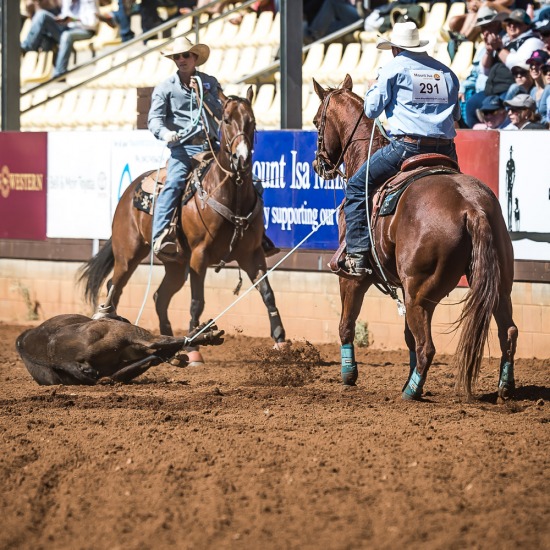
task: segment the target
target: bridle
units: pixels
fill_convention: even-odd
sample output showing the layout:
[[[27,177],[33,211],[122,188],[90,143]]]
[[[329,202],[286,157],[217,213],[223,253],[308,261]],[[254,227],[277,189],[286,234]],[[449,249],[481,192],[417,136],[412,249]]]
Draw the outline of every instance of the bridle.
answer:
[[[227,138],[225,130],[223,133],[225,140],[224,148],[229,157],[232,170],[232,172],[236,174],[236,184],[240,186],[243,182],[242,174],[248,170],[250,160],[243,166],[239,169],[238,162],[238,156],[234,154],[233,146],[238,138],[242,137],[248,146],[250,153],[250,158],[251,160],[253,146],[252,143],[253,138],[251,139],[249,135],[243,131],[237,133],[229,139]],[[229,96],[226,100],[223,106],[223,110],[224,112],[229,102],[234,101],[239,103],[247,101],[245,99],[233,96]],[[252,119],[252,136],[254,136],[256,124],[254,117]],[[222,116],[222,124],[225,124]]]
[[[347,176],[339,169],[343,161],[345,153],[352,142],[352,139],[363,116],[362,109],[353,129],[346,142],[336,163],[331,161],[325,147],[324,136],[327,118],[327,112],[329,103],[332,96],[344,92],[346,88],[340,88],[329,91],[323,100],[320,120],[318,130],[317,149],[315,155],[316,164],[318,173],[323,179],[328,180],[334,179],[339,174],[344,180]]]

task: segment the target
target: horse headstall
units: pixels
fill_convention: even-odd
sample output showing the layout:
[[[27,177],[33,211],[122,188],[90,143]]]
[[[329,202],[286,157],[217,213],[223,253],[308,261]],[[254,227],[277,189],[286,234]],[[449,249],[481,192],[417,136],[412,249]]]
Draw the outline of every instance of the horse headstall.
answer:
[[[324,143],[324,136],[326,124],[328,107],[331,97],[342,92],[345,90],[344,89],[333,89],[328,92],[324,98],[321,107],[321,116],[318,126],[317,149],[315,153],[315,160],[316,170],[320,177],[326,180],[334,179],[338,174],[345,179],[345,175],[339,168],[342,163],[345,151],[349,143],[343,148],[340,156],[337,162],[333,163],[330,159]]]

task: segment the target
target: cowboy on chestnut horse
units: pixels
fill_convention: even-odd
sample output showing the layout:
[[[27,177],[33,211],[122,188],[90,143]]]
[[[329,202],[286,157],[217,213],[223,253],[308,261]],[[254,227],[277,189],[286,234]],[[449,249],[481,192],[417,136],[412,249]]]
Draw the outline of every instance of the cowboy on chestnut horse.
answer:
[[[197,67],[207,62],[211,50],[206,44],[193,44],[185,37],[178,37],[162,54],[166,57],[173,60],[177,68],[177,72],[154,88],[148,119],[148,127],[155,137],[165,142],[171,151],[164,186],[156,200],[153,219],[153,251],[162,261],[178,261],[175,226],[172,222],[186,185],[187,178],[192,170],[194,156],[209,150],[219,151],[219,129],[222,112],[222,105],[218,96],[221,86],[215,77],[196,70]],[[280,251],[264,234],[262,246],[267,257]],[[264,191],[259,180],[255,185],[259,195]]]
[[[366,274],[371,273],[369,255],[371,245],[366,206],[370,191],[385,182],[399,172],[403,161],[415,155],[426,153],[440,153],[457,161],[454,139],[456,135],[455,123],[461,116],[458,101],[459,79],[449,68],[426,53],[427,40],[420,40],[418,29],[413,22],[395,23],[390,40],[380,39],[376,47],[381,50],[391,50],[394,57],[387,65],[381,68],[376,82],[367,92],[364,99],[364,111],[367,117],[375,119],[385,110],[392,137],[389,144],[375,152],[348,181],[344,209],[347,230],[346,235],[347,254],[340,268],[353,278],[362,279]]]

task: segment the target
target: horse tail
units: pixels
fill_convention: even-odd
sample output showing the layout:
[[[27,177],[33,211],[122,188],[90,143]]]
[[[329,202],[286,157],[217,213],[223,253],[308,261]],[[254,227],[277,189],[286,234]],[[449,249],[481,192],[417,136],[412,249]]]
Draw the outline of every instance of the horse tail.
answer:
[[[112,239],[110,238],[94,257],[93,257],[79,270],[80,274],[78,278],[79,282],[85,282],[85,300],[95,308],[97,307],[98,294],[104,282],[114,266],[114,256],[112,246]]]
[[[471,262],[469,268],[469,278],[470,289],[465,301],[464,308],[456,325],[463,325],[455,357],[458,366],[457,389],[464,391],[469,397],[479,373],[485,345],[487,341],[491,318],[498,301],[501,276],[500,268],[492,229],[485,211],[473,211],[468,213],[466,227],[472,242]]]

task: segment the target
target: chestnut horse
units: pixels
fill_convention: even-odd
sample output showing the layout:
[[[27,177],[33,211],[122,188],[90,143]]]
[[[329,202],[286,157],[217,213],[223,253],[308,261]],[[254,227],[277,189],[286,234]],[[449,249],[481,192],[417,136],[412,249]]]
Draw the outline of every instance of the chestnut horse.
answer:
[[[187,251],[177,262],[164,262],[165,275],[154,297],[156,312],[159,318],[161,334],[172,336],[173,332],[168,316],[168,306],[173,295],[182,288],[189,272],[191,284],[190,331],[197,326],[205,305],[204,282],[208,266],[235,260],[254,283],[267,272],[265,255],[262,248],[263,224],[262,202],[253,186],[252,167],[252,152],[255,130],[255,119],[251,104],[253,93],[250,86],[246,98],[220,95],[224,107],[220,128],[221,146],[202,182],[202,191],[198,191],[181,209],[180,226],[183,243],[181,248]],[[113,219],[111,240],[83,267],[81,278],[85,283],[87,300],[97,306],[98,292],[112,269],[114,274],[108,284],[109,292],[105,308],[116,308],[124,287],[140,263],[151,251],[152,216],[135,208],[133,204],[134,192],[145,175],[140,175],[126,190],[120,200]],[[268,281],[266,277],[259,283],[258,288],[268,312],[272,336],[276,343],[285,341],[285,333],[275,301],[275,296]]]
[[[470,396],[479,371],[492,315],[497,322],[501,356],[498,398],[510,397],[514,389],[514,357],[518,332],[512,318],[513,249],[497,198],[487,186],[475,178],[461,173],[444,173],[424,176],[406,188],[393,215],[378,218],[373,244],[383,270],[390,284],[403,290],[405,309],[405,340],[410,352],[410,368],[409,377],[403,389],[403,399],[420,399],[427,374],[435,353],[431,330],[432,317],[437,304],[456,287],[462,275],[466,275],[470,288],[456,326],[462,326],[455,357],[458,372],[457,388]],[[363,114],[363,100],[352,92],[353,83],[348,75],[339,89],[325,89],[314,81],[314,89],[322,102],[313,121],[319,131],[318,149],[315,168],[322,176],[329,165],[333,177],[340,164],[344,161],[346,177],[353,175],[367,159],[371,137],[374,137],[372,152],[383,144],[378,128],[373,134],[373,122]],[[381,281],[373,273],[360,281],[339,278],[342,307],[339,330],[342,347],[342,376],[345,384],[355,384],[357,369],[353,353],[355,326],[367,288]],[[345,219],[340,208],[339,223],[340,243],[345,237]]]

